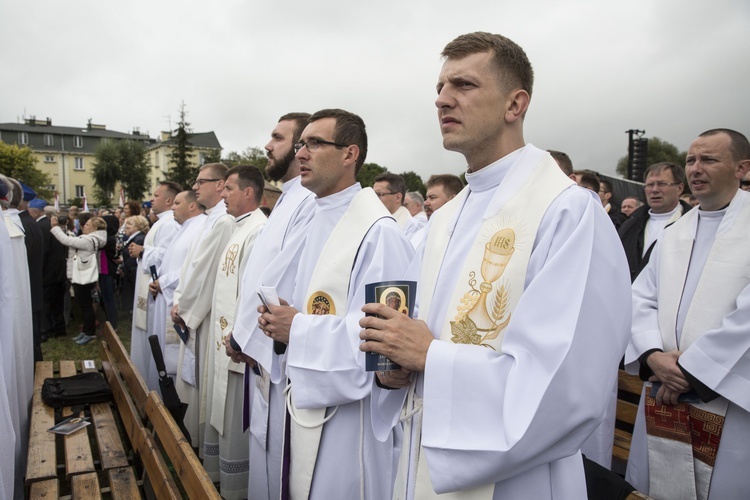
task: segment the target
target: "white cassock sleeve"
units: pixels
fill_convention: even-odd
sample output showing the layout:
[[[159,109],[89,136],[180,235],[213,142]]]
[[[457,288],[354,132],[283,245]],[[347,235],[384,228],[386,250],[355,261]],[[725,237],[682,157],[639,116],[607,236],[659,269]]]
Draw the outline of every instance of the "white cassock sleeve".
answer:
[[[504,480],[543,464],[574,455],[604,417],[630,331],[630,285],[623,249],[605,212],[588,197],[575,196],[568,189],[551,205],[541,223],[529,263],[525,289],[506,331],[501,354],[483,347],[434,341],[428,351],[424,381],[422,443],[436,492],[457,491]]]
[[[750,411],[750,336],[747,329],[750,324],[750,285],[747,285],[737,297],[735,309],[725,317],[718,328],[705,332],[688,347],[680,356],[678,362],[685,370],[711,389],[746,411]]]
[[[191,261],[184,264],[192,267],[186,275],[186,281],[179,283],[174,299],[179,305],[180,316],[190,330],[195,330],[210,313],[216,276],[217,257],[229,241],[236,224],[231,216],[223,216],[217,219],[207,236],[200,243],[200,247],[195,250]]]
[[[158,230],[155,236],[154,246],[144,247],[142,262],[142,271],[148,274],[152,265],[158,269],[162,262],[166,250],[179,231],[180,225],[173,219],[165,221],[159,225]]]
[[[646,352],[652,349],[658,349],[663,350],[663,343],[658,321],[658,304],[657,300],[658,288],[659,250],[660,245],[657,241],[649,262],[636,279],[632,286],[632,333],[625,354],[625,367],[629,374],[638,375],[640,366],[639,357]]]
[[[378,221],[366,236],[358,253],[351,277],[345,316],[296,314],[292,324],[289,344],[286,354],[286,371],[294,386],[293,396],[295,404],[299,409],[321,408],[339,405],[361,400],[372,392],[372,375],[365,371],[365,355],[359,349],[360,320],[364,315],[361,309],[365,302],[365,285],[373,282],[402,279],[405,271],[413,256],[413,249],[395,224]]]

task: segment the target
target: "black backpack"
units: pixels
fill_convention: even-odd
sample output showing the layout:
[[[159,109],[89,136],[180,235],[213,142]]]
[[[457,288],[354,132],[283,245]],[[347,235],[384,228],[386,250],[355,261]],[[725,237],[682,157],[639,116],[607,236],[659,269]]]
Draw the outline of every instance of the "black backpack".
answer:
[[[59,408],[112,401],[113,397],[112,392],[106,379],[99,372],[85,372],[70,377],[52,378],[45,379],[41,390],[41,396],[44,403],[53,408]]]

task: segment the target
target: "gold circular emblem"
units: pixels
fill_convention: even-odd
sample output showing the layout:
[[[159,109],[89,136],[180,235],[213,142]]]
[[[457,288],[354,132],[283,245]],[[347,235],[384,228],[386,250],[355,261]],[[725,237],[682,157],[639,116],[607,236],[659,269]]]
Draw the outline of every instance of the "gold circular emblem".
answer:
[[[330,295],[321,291],[317,291],[311,295],[307,305],[307,313],[315,315],[325,315],[330,314],[335,315],[336,311],[334,302]]]
[[[228,325],[228,322],[224,316],[221,316],[219,322],[220,326],[222,330],[226,329]]]

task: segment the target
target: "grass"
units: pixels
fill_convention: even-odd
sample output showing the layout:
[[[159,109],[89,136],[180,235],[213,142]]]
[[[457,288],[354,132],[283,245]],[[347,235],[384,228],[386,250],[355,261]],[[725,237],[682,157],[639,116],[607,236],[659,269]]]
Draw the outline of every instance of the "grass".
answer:
[[[81,323],[81,317],[74,300],[71,322],[67,325],[67,336],[51,338],[42,344],[42,354],[45,361],[57,362],[61,360],[95,360],[100,368],[99,352],[101,332],[105,325],[106,318],[102,309],[97,312],[97,319],[100,323],[97,332],[98,340],[84,345],[79,345],[72,340],[80,333]],[[119,310],[118,323],[116,330],[126,350],[130,352],[130,345],[132,318],[132,314]]]

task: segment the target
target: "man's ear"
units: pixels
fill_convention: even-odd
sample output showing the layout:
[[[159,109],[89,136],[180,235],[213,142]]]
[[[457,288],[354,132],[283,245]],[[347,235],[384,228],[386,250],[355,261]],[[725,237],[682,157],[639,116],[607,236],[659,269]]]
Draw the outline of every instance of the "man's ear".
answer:
[[[505,118],[508,123],[512,123],[523,118],[528,108],[530,101],[530,96],[525,90],[517,89],[510,94],[509,103],[505,113]]]

